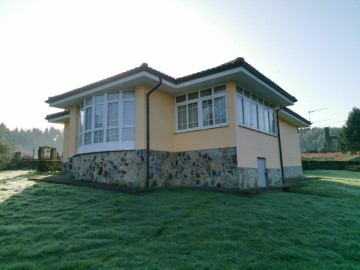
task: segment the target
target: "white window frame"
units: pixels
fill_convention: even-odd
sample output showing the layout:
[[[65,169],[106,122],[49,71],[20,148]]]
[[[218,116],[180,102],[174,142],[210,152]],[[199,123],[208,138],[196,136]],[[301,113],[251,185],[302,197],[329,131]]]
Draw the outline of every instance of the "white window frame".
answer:
[[[102,119],[103,127],[95,127],[95,108],[97,104],[95,102],[95,97],[101,95],[99,94],[89,97],[82,101],[80,105],[79,126],[78,130],[79,132],[77,153],[80,154],[85,153],[118,150],[131,150],[135,149],[135,90],[131,89],[116,91],[111,91],[100,94],[104,96],[102,104],[103,108]],[[108,111],[109,103],[113,102],[118,102],[117,117],[117,123],[114,125],[108,127]],[[133,115],[132,117],[133,123],[124,124],[124,103],[129,101],[134,102]],[[107,142],[107,130],[112,128],[119,129],[117,141]],[[133,128],[133,138],[129,140],[123,140],[123,128]],[[89,129],[85,130],[86,114],[86,109],[91,107],[91,121]],[[102,142],[95,142],[95,137],[94,135],[96,131],[102,131],[103,135],[103,139]],[[84,137],[86,132],[91,132],[91,142],[85,145]],[[108,100],[108,95],[112,93],[118,93],[119,95],[118,99],[114,100]],[[132,93],[134,97],[128,96],[124,98],[125,93]],[[91,97],[91,102],[86,103]]]
[[[274,111],[271,104],[267,101],[260,97],[252,93],[246,89],[240,86],[236,86],[237,90],[237,103],[238,125],[244,127],[268,134],[275,135]],[[262,117],[259,117],[259,114],[262,114]],[[262,123],[259,122],[262,120]],[[246,106],[248,109],[247,111]],[[247,106],[244,105],[247,104]]]
[[[203,89],[199,91],[191,92],[177,96],[175,99],[175,115],[176,121],[175,120],[176,129],[176,133],[180,133],[192,131],[208,129],[221,127],[228,126],[228,113],[227,94],[226,85],[220,85],[214,87]],[[215,98],[219,98],[223,97],[225,101],[225,113],[226,121],[223,123],[215,124]],[[207,100],[212,100],[212,125],[204,125],[203,105],[203,101]],[[193,103],[197,103],[197,114],[198,126],[189,128],[189,122],[190,118],[188,105]],[[185,109],[186,115],[186,128],[182,129],[179,129],[178,116],[178,108],[185,105],[186,111]],[[207,91],[211,92],[211,94],[205,96],[201,96],[201,93],[205,93]],[[183,101],[176,102],[177,97],[185,98]],[[197,98],[189,98],[189,96],[194,96],[197,92]],[[221,89],[223,87],[224,91],[217,91],[217,89]]]

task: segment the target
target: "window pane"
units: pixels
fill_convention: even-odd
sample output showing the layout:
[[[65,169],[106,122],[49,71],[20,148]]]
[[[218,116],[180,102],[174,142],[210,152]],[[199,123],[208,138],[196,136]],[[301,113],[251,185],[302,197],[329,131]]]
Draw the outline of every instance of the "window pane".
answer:
[[[238,95],[237,98],[237,105],[238,119],[238,123],[240,124],[244,124],[244,120],[243,103],[243,99],[242,97]]]
[[[269,111],[268,109],[264,109],[264,125],[265,123],[264,131],[268,133],[270,133],[270,128],[269,115]]]
[[[241,87],[237,86],[236,85],[236,90],[238,94],[243,95],[243,89]]]
[[[119,139],[119,130],[118,128],[115,128],[111,129],[107,129],[106,140],[106,142],[117,142]]]
[[[102,104],[98,104],[100,105],[95,105],[95,128],[100,128],[104,126],[104,105]]]
[[[203,122],[203,126],[206,126],[213,125],[213,100],[211,99],[207,100],[203,100],[202,103],[202,110]]]
[[[129,90],[127,91],[123,91],[123,99],[134,99],[135,97],[135,91],[133,90]]]
[[[219,97],[214,98],[214,112],[215,124],[220,124],[225,123],[227,122],[226,115],[226,106],[225,97],[223,96]]]
[[[92,144],[91,143],[91,132],[86,132],[84,135],[84,145]]]
[[[204,97],[212,95],[212,89],[205,89],[207,90],[202,90],[201,93],[201,97]]]
[[[104,134],[103,130],[96,130],[98,131],[94,131],[94,143],[102,143],[103,141]]]
[[[187,118],[186,105],[181,105],[183,106],[177,106],[177,114],[178,130],[182,130],[187,128]]]
[[[197,102],[195,103],[188,104],[188,108],[189,122],[189,128],[194,128],[198,127],[198,104]]]
[[[199,98],[198,97],[198,92],[193,92],[195,93],[188,94],[188,100],[191,100]]]
[[[79,146],[82,146],[83,144],[83,136],[85,135],[81,134],[80,134],[78,138],[79,140]]]
[[[88,107],[90,108],[86,108],[85,115],[85,130],[88,130],[92,128],[92,107]]]
[[[134,125],[135,123],[135,102],[133,101],[124,101],[123,106],[123,125]]]
[[[114,92],[112,93],[108,93],[107,96],[107,100],[110,101],[115,100],[119,100],[119,94],[118,92]]]
[[[117,126],[118,124],[118,102],[113,102],[108,104],[108,111],[107,122],[107,126]]]
[[[217,94],[226,92],[226,86],[224,85],[220,85],[222,86],[218,86],[214,88],[214,94]]]
[[[131,127],[127,127],[129,128],[123,128],[122,131],[122,140],[125,141],[134,141],[135,139],[135,128]]]
[[[179,103],[187,101],[186,100],[186,95],[184,95],[176,97],[176,103]]]
[[[256,103],[257,101],[257,96],[255,94],[251,94],[252,101],[253,99]]]
[[[271,111],[273,110],[269,111],[269,117],[270,129],[270,133],[275,134],[275,130],[274,117],[273,111]]]
[[[251,103],[251,127],[256,129],[258,128],[257,113],[257,105],[255,103]]]
[[[85,105],[86,106],[88,106],[92,105],[92,98],[88,98],[87,100],[86,98]]]
[[[260,105],[258,105],[258,127],[260,131],[264,131],[265,127],[264,120],[264,107]]]
[[[83,109],[81,109],[80,112],[80,132],[81,134],[84,128],[84,122],[85,118],[84,120],[85,113]]]
[[[103,103],[104,101],[104,95],[97,95],[99,96],[95,96],[95,104]]]
[[[247,126],[251,126],[251,114],[250,101],[247,99],[243,99],[244,111],[244,124]]]
[[[245,97],[249,97],[250,99],[250,95],[251,95],[249,91],[245,90],[244,89],[244,93]]]

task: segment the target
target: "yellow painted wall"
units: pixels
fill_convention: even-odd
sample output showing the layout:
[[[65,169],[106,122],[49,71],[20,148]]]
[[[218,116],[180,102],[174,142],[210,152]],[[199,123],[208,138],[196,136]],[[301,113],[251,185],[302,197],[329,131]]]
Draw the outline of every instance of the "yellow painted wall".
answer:
[[[281,143],[282,150],[284,167],[291,166],[301,166],[301,155],[300,150],[299,135],[296,127],[285,121],[280,118],[280,127],[281,135],[280,133],[282,145]]]
[[[143,86],[139,86],[135,88],[135,148],[138,149],[146,149],[146,99],[147,87]]]
[[[71,139],[69,135],[70,122],[68,121],[66,122],[64,122],[64,134],[63,149],[63,153],[62,160],[63,162],[67,162],[67,159],[72,156],[70,154],[69,156],[68,147],[69,143]]]
[[[203,130],[189,132],[177,133],[175,134],[173,142],[173,151],[186,151],[208,149],[217,148],[234,147],[236,146],[235,125],[234,118],[235,120],[235,108],[236,86],[234,82],[229,81],[226,85],[227,89],[228,120],[228,126],[216,128],[212,128]],[[175,108],[173,113],[175,119]],[[175,131],[175,122],[173,125]]]
[[[79,109],[78,106],[74,106],[70,108],[70,120],[68,130],[68,135],[70,139],[69,139],[67,144],[66,145],[67,149],[65,150],[65,143],[64,146],[64,152],[68,153],[67,154],[69,158],[77,153],[78,132],[79,113]]]
[[[238,127],[236,132],[237,138],[237,149],[238,167],[257,168],[257,158],[266,158],[266,168],[280,168],[280,158],[278,144],[278,138],[274,136],[266,134],[242,127]]]

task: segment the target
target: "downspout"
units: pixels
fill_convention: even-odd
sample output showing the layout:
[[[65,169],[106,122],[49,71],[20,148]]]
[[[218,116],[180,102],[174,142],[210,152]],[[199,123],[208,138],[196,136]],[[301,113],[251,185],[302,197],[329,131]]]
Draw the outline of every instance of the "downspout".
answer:
[[[163,78],[159,77],[159,82],[151,91],[147,93],[146,98],[146,185],[147,189],[149,187],[150,171],[150,96],[162,83],[162,79]]]
[[[281,107],[277,109],[276,110],[277,123],[278,133],[278,138],[279,150],[280,158],[281,174],[282,184],[284,184],[285,183],[284,174],[283,158],[282,154],[281,137],[280,131],[279,118],[279,111],[283,109],[283,107]]]

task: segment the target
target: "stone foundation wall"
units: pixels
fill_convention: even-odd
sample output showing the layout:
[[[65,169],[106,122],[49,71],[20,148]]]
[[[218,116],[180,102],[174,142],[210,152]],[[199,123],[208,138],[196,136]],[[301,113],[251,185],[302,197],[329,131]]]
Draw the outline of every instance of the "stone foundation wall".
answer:
[[[303,171],[302,166],[287,166],[289,167],[284,167],[284,178],[287,179],[295,178],[303,176]]]
[[[258,187],[258,172],[257,168],[237,168],[237,155],[235,147],[227,148],[180,152],[173,152],[151,151],[150,162],[150,186],[190,186],[236,188],[244,189]],[[133,150],[129,151],[118,151],[82,154],[73,157],[68,160],[65,169],[68,175],[77,179],[137,187],[145,187],[146,177],[146,150]],[[273,186],[281,183],[281,173],[280,169],[267,169],[267,186]],[[297,177],[300,173],[302,176],[302,169],[297,167],[289,167],[284,170],[286,176]]]

